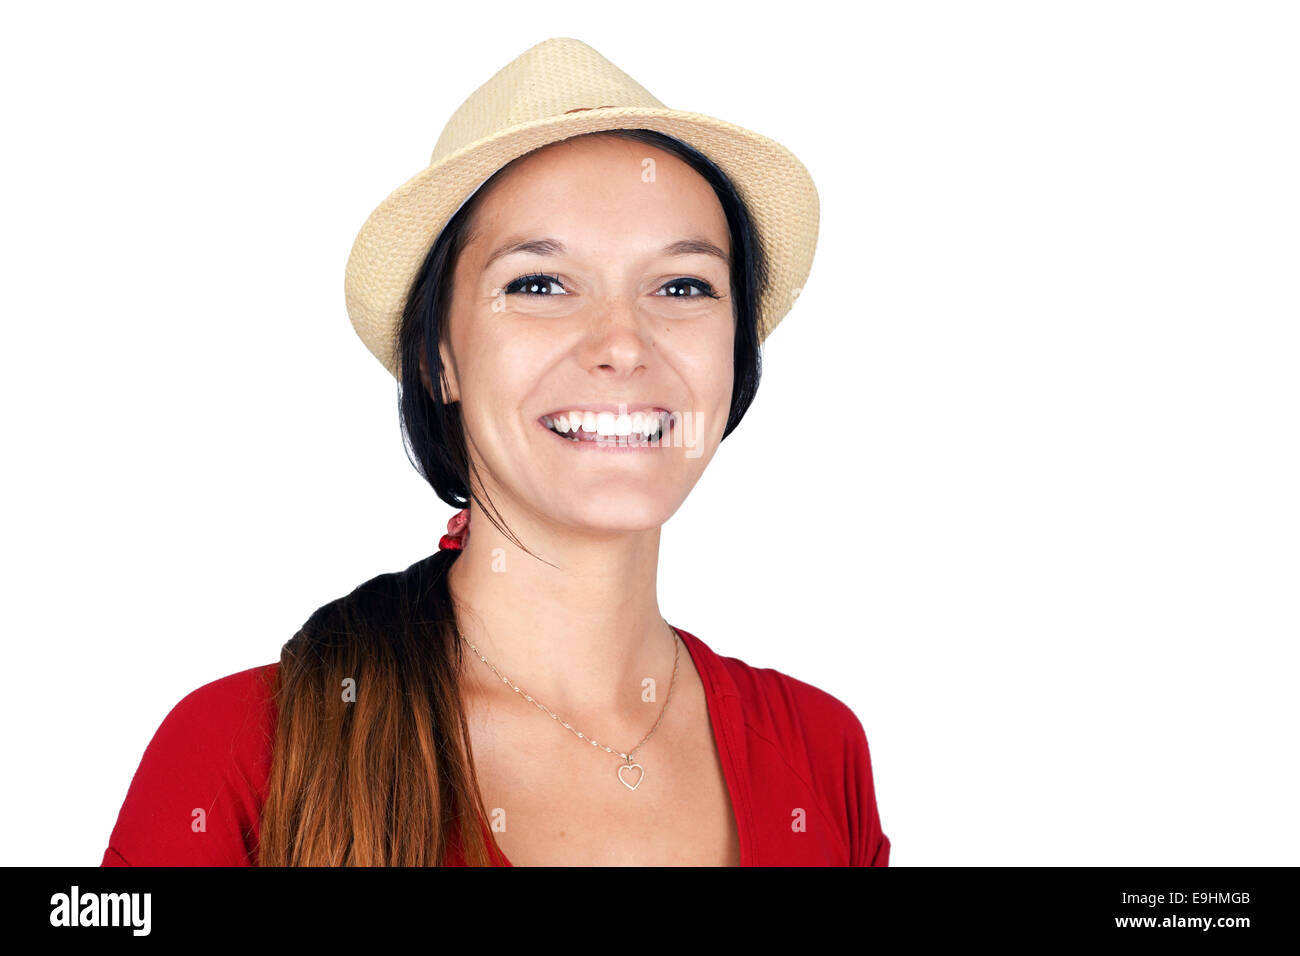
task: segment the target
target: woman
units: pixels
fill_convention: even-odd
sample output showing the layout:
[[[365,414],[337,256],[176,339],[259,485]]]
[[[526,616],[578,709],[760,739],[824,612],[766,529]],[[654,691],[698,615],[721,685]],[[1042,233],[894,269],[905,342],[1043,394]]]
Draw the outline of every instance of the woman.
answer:
[[[829,694],[779,673],[721,656],[659,615],[655,584],[660,531],[751,403],[759,378],[759,344],[786,312],[809,270],[816,234],[816,195],[803,167],[776,143],[717,120],[667,109],[584,43],[562,38],[537,45],[502,70],[452,116],[427,170],[392,194],[365,224],[348,265],[348,311],[364,343],[399,380],[403,429],[419,470],[443,500],[460,507],[436,553],[401,572],[381,575],[314,613],[273,664],[228,676],[196,690],[173,709],[146,751],[105,854],[104,864],[419,865],[501,864],[887,865],[890,845],[878,818],[866,736],[854,713]]]

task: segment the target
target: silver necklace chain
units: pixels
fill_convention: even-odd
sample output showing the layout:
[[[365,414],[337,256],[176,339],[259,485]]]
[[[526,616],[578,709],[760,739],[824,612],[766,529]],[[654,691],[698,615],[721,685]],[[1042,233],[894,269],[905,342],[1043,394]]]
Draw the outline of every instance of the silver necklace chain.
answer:
[[[548,708],[540,701],[528,694],[503,674],[480,652],[476,646],[461,634],[461,638],[477,657],[486,664],[499,679],[527,701],[532,703],[563,727],[573,733],[580,739],[588,741],[592,746],[623,758],[626,763],[619,767],[618,775],[621,782],[630,790],[635,790],[644,778],[644,768],[633,760],[634,755],[653,735],[660,725],[669,706],[677,675],[680,639],[670,625],[674,648],[674,663],[668,696],[654,725],[648,733],[627,753],[616,750],[579,731]],[[624,771],[631,768],[641,769],[641,776],[632,784],[624,776]]]

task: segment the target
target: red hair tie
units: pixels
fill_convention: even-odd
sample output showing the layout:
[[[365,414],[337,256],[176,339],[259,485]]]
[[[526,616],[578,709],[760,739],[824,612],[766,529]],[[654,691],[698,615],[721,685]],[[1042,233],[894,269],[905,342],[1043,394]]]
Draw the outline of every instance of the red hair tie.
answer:
[[[455,514],[448,522],[447,529],[448,533],[442,536],[439,542],[439,550],[462,550],[468,538],[470,514],[469,509],[465,508]]]

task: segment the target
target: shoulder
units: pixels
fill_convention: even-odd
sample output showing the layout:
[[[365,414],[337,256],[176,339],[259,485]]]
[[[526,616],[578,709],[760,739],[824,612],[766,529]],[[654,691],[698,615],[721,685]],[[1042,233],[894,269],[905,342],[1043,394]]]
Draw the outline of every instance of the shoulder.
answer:
[[[266,716],[264,710],[273,704],[274,684],[280,663],[274,662],[253,667],[218,678],[200,686],[182,697],[165,718],[164,724],[196,725],[204,731],[234,730],[245,725],[253,718]]]
[[[217,762],[224,766],[231,760],[254,759],[273,742],[275,709],[274,690],[279,664],[275,662],[246,669],[208,682],[184,695],[165,716],[150,743],[145,755],[148,759],[169,761],[178,757],[187,762]]]
[[[877,810],[870,751],[863,723],[845,702],[825,690],[773,668],[754,666],[736,657],[717,654],[694,635],[683,635],[700,665],[707,692],[722,712],[730,714],[741,738],[739,771],[751,781],[755,832],[760,843],[755,852],[778,864],[837,862],[855,865],[883,865],[888,861],[889,841],[882,831]],[[792,834],[791,812],[807,817]]]
[[[688,635],[694,649],[713,673],[713,692],[718,696],[733,694],[739,699],[746,724],[752,732],[789,743],[797,739],[818,737],[852,741],[865,736],[861,722],[848,705],[828,692],[773,668],[754,666],[736,657],[719,655],[694,635]]]
[[[105,865],[228,865],[246,863],[266,789],[275,734],[274,688],[279,662],[253,667],[210,681],[187,693],[169,710],[146,746],[123,803],[103,861]]]

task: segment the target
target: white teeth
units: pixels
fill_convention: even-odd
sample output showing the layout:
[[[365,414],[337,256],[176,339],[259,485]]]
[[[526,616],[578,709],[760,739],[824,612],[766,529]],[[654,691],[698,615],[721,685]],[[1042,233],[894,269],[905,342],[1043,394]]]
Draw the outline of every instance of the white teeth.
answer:
[[[588,433],[594,433],[602,437],[625,437],[630,436],[650,438],[657,435],[668,425],[669,413],[650,411],[619,415],[612,413],[575,410],[542,417],[543,424],[561,434],[576,432],[580,429]]]

